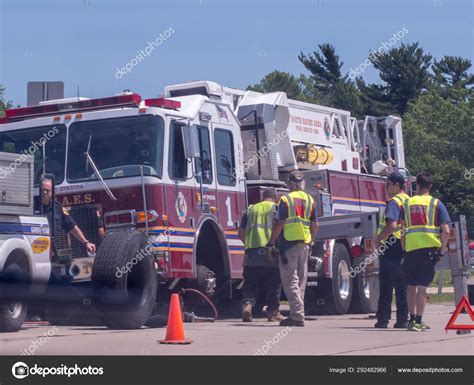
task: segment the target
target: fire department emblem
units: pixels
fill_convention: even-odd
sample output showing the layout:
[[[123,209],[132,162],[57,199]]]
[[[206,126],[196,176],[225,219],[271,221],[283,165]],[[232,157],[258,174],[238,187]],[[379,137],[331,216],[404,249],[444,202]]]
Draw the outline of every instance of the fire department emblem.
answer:
[[[178,217],[181,223],[184,223],[186,218],[187,212],[187,205],[184,196],[181,192],[179,192],[177,198],[175,206]]]

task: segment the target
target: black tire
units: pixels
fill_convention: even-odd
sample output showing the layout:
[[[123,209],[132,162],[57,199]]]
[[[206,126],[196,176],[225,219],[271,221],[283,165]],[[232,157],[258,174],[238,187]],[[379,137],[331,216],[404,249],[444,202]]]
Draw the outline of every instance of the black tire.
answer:
[[[157,275],[153,257],[146,254],[147,248],[147,239],[144,233],[134,230],[119,230],[115,231],[108,231],[97,252],[92,271],[92,284],[97,300],[95,307],[103,317],[107,326],[113,329],[138,329],[146,323],[152,313],[155,304],[157,292]]]
[[[351,262],[348,250],[343,244],[336,243],[333,252],[333,261],[332,270],[333,279],[324,278],[318,282],[318,286],[314,287],[308,287],[305,302],[307,314],[317,314],[340,315],[348,313],[351,302],[353,290],[353,281],[348,274],[350,273]],[[340,266],[344,273],[343,275],[339,271]],[[349,278],[342,279],[342,276]]]
[[[0,332],[15,332],[21,329],[21,327],[26,318],[27,312],[27,305],[24,301],[14,300],[2,300],[0,303]],[[15,263],[11,263],[2,271],[1,280],[2,284],[28,284],[28,273],[21,267]]]
[[[355,275],[353,279],[353,290],[352,299],[349,311],[355,314],[365,314],[370,313],[374,311],[371,306],[371,296],[375,295],[377,294],[372,291],[376,289],[373,286],[370,291],[368,281],[367,274],[365,269],[358,270],[357,267],[366,259],[362,258],[357,258],[354,263],[354,271]]]

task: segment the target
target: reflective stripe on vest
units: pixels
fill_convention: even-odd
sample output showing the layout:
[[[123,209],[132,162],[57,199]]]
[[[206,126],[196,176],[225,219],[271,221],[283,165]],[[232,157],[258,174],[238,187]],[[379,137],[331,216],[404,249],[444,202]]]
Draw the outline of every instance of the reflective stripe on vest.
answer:
[[[247,210],[247,222],[245,230],[245,249],[265,247],[265,245],[269,242],[273,225],[273,223],[276,211],[276,203],[269,201],[264,201],[251,206]]]
[[[288,241],[294,241],[298,240],[307,243],[311,243],[310,220],[311,212],[314,202],[313,198],[310,195],[303,191],[294,191],[280,198],[287,204],[288,210],[288,216],[285,222],[283,232],[284,238]],[[298,215],[295,200],[296,199],[304,202],[304,210],[303,217]]]
[[[409,197],[409,195],[403,192],[396,195],[389,200],[386,205],[385,210],[381,216],[378,226],[377,231],[377,235],[379,235],[383,230],[386,225],[386,209],[390,201],[393,200],[397,203],[400,208],[403,207],[404,203]],[[400,221],[398,221],[396,229],[394,233],[393,234],[397,239],[401,239],[402,230]]]
[[[435,226],[435,216],[439,200],[427,195],[418,195],[408,199],[404,202],[405,220],[406,224],[405,241],[405,250],[409,252],[415,250],[425,248],[438,248],[441,246],[439,226]]]

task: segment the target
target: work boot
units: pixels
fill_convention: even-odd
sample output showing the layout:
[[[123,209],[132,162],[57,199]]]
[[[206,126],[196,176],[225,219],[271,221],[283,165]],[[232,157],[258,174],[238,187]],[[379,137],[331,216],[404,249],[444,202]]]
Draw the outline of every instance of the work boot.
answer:
[[[383,320],[379,320],[375,323],[374,327],[377,328],[387,328],[388,326],[388,321]]]
[[[267,316],[268,322],[279,322],[283,320],[284,318],[281,313],[277,310],[267,310]]]
[[[292,319],[288,317],[289,318],[285,318],[278,324],[281,326],[291,326],[304,327],[305,325],[304,321],[297,321]]]
[[[247,303],[243,305],[242,310],[242,321],[245,322],[251,322],[252,320],[252,304],[248,303]]]
[[[393,327],[395,328],[406,329],[408,326],[408,320],[402,321],[397,320]]]

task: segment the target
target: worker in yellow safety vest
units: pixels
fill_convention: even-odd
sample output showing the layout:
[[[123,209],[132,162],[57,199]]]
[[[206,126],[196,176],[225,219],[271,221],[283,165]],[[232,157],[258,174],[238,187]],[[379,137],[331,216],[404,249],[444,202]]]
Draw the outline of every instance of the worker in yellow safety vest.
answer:
[[[381,216],[378,226],[375,244],[376,249],[379,253],[380,259],[380,268],[379,281],[380,293],[378,301],[377,321],[374,326],[377,328],[387,328],[391,315],[391,308],[393,291],[395,288],[396,303],[397,313],[394,328],[406,328],[408,324],[407,285],[402,272],[403,251],[401,241],[401,221],[400,214],[405,200],[409,198],[405,191],[405,179],[403,175],[397,172],[393,172],[387,177],[386,186],[387,192],[391,198],[387,201],[384,212]]]
[[[243,269],[244,282],[242,290],[242,320],[249,323],[252,319],[252,311],[259,296],[265,298],[267,317],[269,322],[280,322],[284,317],[279,313],[281,290],[281,283],[278,265],[279,256],[277,250],[269,250],[266,245],[270,239],[271,232],[276,214],[276,203],[277,197],[275,188],[267,188],[262,195],[262,202],[249,206],[241,221],[238,232],[240,238],[245,246]]]
[[[304,326],[304,297],[307,278],[307,268],[310,249],[316,237],[318,227],[316,207],[313,198],[304,191],[305,187],[304,174],[297,170],[293,170],[289,176],[288,185],[290,192],[281,198],[278,205],[278,219],[274,225],[268,247],[273,247],[278,240],[281,257],[279,265],[283,289],[290,305],[290,316],[280,322],[280,326]]]
[[[422,172],[416,176],[416,184],[417,194],[404,202],[402,213],[402,226],[404,227],[403,240],[405,253],[403,267],[408,286],[408,304],[410,315],[410,320],[407,329],[413,331],[424,331],[430,328],[422,320],[426,302],[426,289],[434,278],[435,264],[446,254],[449,235],[449,225],[450,219],[446,208],[442,202],[430,195],[430,190],[433,184],[433,179],[430,173]]]

